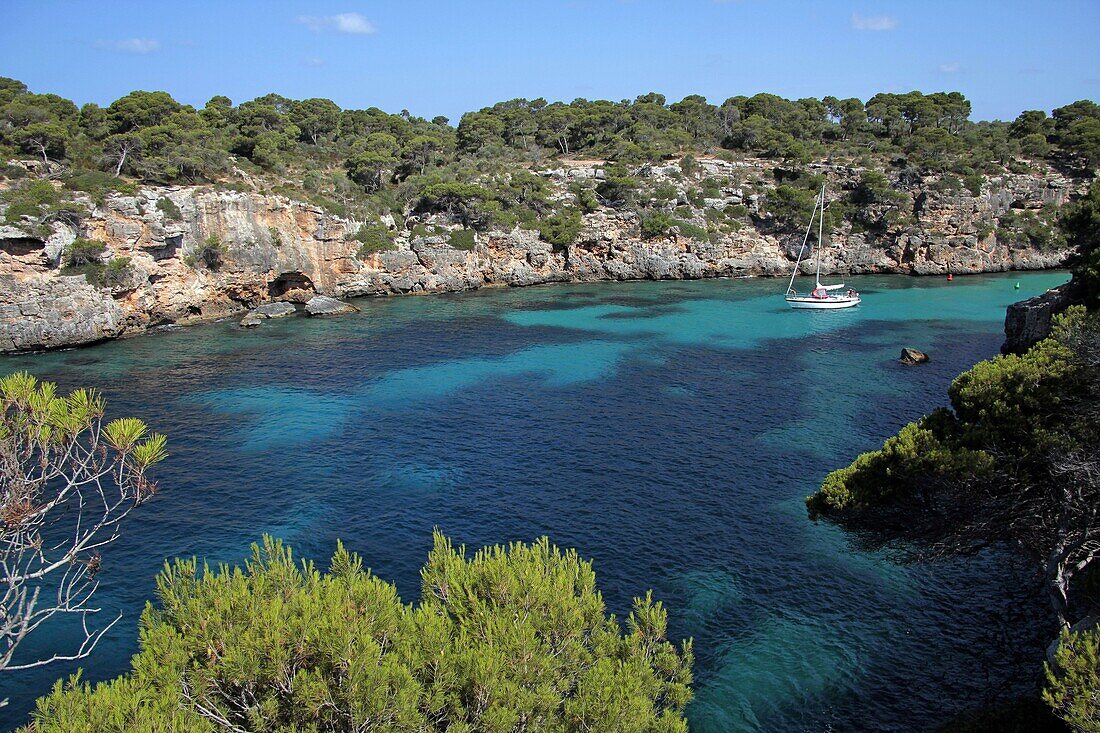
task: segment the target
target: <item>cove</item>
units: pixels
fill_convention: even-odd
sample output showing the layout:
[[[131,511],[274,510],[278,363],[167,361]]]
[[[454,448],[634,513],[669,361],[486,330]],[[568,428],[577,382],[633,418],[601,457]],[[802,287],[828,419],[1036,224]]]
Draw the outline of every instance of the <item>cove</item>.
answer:
[[[98,605],[126,615],[83,666],[89,680],[123,673],[136,646],[137,619],[165,557],[194,555],[212,562],[238,562],[264,531],[283,537],[300,555],[325,561],[339,537],[382,577],[396,582],[405,602],[415,601],[433,526],[471,548],[544,535],[592,560],[608,607],[621,617],[648,588],[669,607],[670,636],[695,638],[695,700],[688,712],[693,731],[927,730],[998,692],[1027,689],[1049,634],[1045,600],[1024,567],[1007,555],[990,553],[971,560],[905,568],[857,548],[841,530],[808,521],[802,502],[826,474],[944,401],[954,375],[999,350],[1005,305],[1066,281],[1066,272],[1041,272],[938,279],[862,275],[847,280],[865,296],[863,306],[840,312],[792,312],[781,299],[781,281],[763,279],[568,285],[357,302],[363,312],[334,320],[283,319],[246,332],[229,322],[179,329],[74,351],[0,359],[2,373],[25,369],[66,389],[96,385],[107,397],[110,416],[135,415],[169,436],[171,456],[157,473],[162,494],[138,512],[106,556]],[[35,698],[75,665],[11,675],[0,695],[11,699],[0,720],[8,728],[23,722]],[[909,368],[895,361],[903,345],[929,352],[931,363]],[[62,644],[67,630],[57,629],[47,641]]]

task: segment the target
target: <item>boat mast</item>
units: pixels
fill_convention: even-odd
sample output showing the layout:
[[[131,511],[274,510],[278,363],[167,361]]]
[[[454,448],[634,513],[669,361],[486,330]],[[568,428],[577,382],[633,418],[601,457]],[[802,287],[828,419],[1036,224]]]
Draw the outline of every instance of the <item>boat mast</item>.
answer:
[[[818,203],[815,197],[815,205],[808,223],[806,232],[796,261],[796,265],[789,283],[788,294],[793,290],[793,284],[795,279],[798,274],[801,261],[805,252],[809,237],[812,230],[813,219],[817,212]]]
[[[819,232],[816,261],[816,288],[821,288],[820,277],[820,261],[822,250],[823,225],[825,202],[825,185],[824,182],[821,189],[820,198]]]

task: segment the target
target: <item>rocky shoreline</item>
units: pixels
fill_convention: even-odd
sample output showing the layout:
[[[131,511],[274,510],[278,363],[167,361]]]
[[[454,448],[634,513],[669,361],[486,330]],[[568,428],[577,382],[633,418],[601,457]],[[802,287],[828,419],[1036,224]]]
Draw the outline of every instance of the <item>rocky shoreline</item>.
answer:
[[[768,222],[766,181],[775,174],[773,163],[703,160],[699,176],[718,176],[729,184],[701,206],[688,203],[682,182],[674,204],[704,223],[704,212],[738,206],[754,224],[700,242],[675,229],[664,237],[643,239],[637,214],[603,206],[585,215],[576,242],[561,248],[540,239],[537,231],[520,228],[479,232],[457,248],[449,234],[458,227],[440,217],[422,217],[419,227],[397,229],[393,249],[370,254],[352,237],[364,223],[329,214],[319,207],[277,195],[202,187],[143,187],[133,196],[111,194],[100,202],[78,198],[90,213],[77,223],[54,222],[47,236],[35,236],[15,226],[0,227],[0,353],[70,347],[136,333],[167,324],[184,324],[241,314],[267,302],[305,303],[316,296],[337,298],[459,291],[491,286],[523,286],[548,283],[789,275],[802,237],[782,230]],[[980,193],[938,191],[933,178],[908,184],[919,207],[908,223],[872,234],[842,224],[822,258],[823,274],[884,273],[938,275],[1054,268],[1063,265],[1068,252],[999,241],[989,222],[1010,209],[1033,210],[1063,205],[1076,191],[1076,183],[1050,172],[986,178]],[[78,236],[105,242],[104,262],[128,257],[124,276],[103,287],[89,282],[85,275],[67,276],[60,266],[63,251]],[[542,173],[563,197],[571,181],[602,177],[599,165],[572,165]],[[843,191],[857,180],[861,170],[820,164],[809,168],[830,178],[830,191]],[[212,237],[224,250],[223,261],[214,269],[195,263],[195,252]],[[641,169],[636,175],[675,188],[682,177],[676,166]],[[803,260],[804,271],[813,272],[813,257]]]

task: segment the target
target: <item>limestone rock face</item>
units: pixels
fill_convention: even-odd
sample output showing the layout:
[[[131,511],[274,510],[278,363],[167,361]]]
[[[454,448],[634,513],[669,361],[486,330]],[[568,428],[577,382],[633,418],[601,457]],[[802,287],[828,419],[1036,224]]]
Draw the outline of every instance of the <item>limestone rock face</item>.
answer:
[[[0,276],[0,352],[24,351],[70,347],[116,337],[123,333],[125,324],[123,309],[105,292],[88,284],[84,276],[37,278],[19,281],[10,276]]]
[[[305,311],[308,316],[315,317],[335,316],[358,311],[359,309],[352,305],[326,296],[315,296],[306,303],[305,307]]]
[[[1039,296],[1011,304],[1007,309],[1004,329],[1007,336],[1001,352],[1020,354],[1050,335],[1052,326],[1052,318],[1074,304],[1081,301],[1075,281],[1050,290]]]
[[[477,232],[469,249],[450,245],[454,224],[442,215],[412,215],[405,224],[429,235],[396,229],[393,250],[359,256],[359,243],[351,238],[361,223],[328,214],[321,208],[280,196],[215,189],[208,186],[143,187],[134,196],[111,195],[102,203],[81,199],[91,214],[76,224],[54,223],[52,231],[29,234],[20,227],[0,226],[0,277],[18,285],[33,281],[36,294],[48,291],[98,325],[79,329],[64,321],[58,309],[32,314],[12,310],[14,290],[0,295],[7,306],[0,335],[0,352],[72,345],[170,323],[182,324],[245,313],[268,303],[308,303],[318,295],[340,298],[470,290],[486,286],[523,286],[543,283],[790,275],[803,237],[780,228],[769,213],[768,196],[774,186],[776,162],[759,160],[731,161],[702,158],[695,178],[681,175],[678,165],[653,165],[631,172],[649,185],[666,184],[676,189],[676,217],[710,233],[703,242],[674,232],[662,238],[642,239],[637,213],[604,206],[583,216],[579,237],[570,246],[553,246],[524,228]],[[1050,171],[1039,174],[1006,174],[986,179],[979,195],[949,190],[937,176],[896,176],[891,185],[908,193],[913,206],[898,223],[856,230],[847,221],[829,236],[826,247],[803,258],[801,271],[812,275],[819,258],[823,275],[872,273],[941,274],[1046,268],[1061,265],[1067,252],[998,241],[993,223],[1008,210],[1038,211],[1063,204],[1081,186]],[[104,260],[128,256],[133,269],[109,291],[60,274],[61,253],[76,236],[103,240],[108,247]],[[554,197],[567,197],[570,183],[604,179],[604,169],[589,162],[576,162],[542,173]],[[857,185],[863,170],[819,163],[808,169],[829,179],[829,192],[839,199]],[[195,256],[211,237],[225,246],[222,263],[213,270]],[[718,193],[691,201],[704,176],[723,182]],[[717,229],[711,220],[737,222]],[[62,319],[47,328],[49,318]]]

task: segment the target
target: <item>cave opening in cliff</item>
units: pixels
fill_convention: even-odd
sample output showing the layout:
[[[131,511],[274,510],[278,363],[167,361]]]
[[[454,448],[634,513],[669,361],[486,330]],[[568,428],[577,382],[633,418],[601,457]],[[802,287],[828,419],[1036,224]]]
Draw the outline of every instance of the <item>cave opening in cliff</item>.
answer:
[[[0,239],[0,250],[14,257],[20,257],[36,253],[43,250],[43,240],[32,237],[12,237]]]
[[[280,300],[305,302],[315,294],[313,282],[308,276],[301,272],[291,272],[280,274],[268,284],[269,295],[272,300]]]

